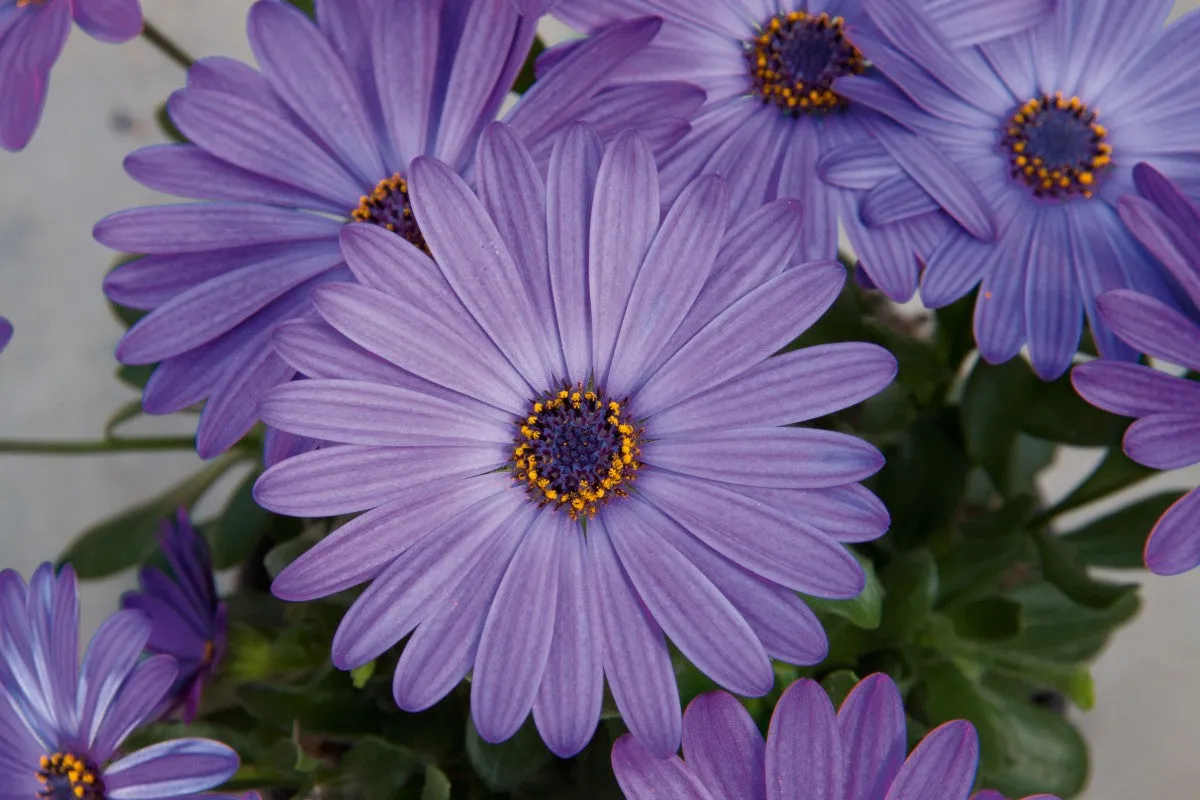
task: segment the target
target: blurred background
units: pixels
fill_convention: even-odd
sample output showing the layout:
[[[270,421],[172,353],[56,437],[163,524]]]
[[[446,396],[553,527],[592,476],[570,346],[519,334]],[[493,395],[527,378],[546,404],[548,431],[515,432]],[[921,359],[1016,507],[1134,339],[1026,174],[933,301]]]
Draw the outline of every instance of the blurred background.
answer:
[[[154,119],[159,105],[185,78],[182,71],[141,39],[120,47],[103,45],[75,31],[54,73],[46,114],[34,142],[19,156],[0,152],[0,310],[15,322],[16,336],[0,362],[0,438],[95,439],[111,413],[136,395],[115,379],[112,352],[121,329],[110,313],[99,287],[112,255],[90,238],[93,222],[115,210],[164,200],[125,176],[121,164],[128,151],[163,140]],[[1085,800],[1194,797],[1200,777],[1200,630],[1195,615],[1200,606],[1200,570],[1171,579],[1121,573],[1145,584],[1141,617],[1119,633],[1095,667],[1096,707],[1078,719],[1092,746],[1092,778]],[[182,453],[68,457],[0,457],[0,506],[5,512],[0,534],[0,565],[27,574],[44,560],[53,559],[80,529],[138,499],[157,493],[198,467],[198,458]],[[252,0],[143,0],[147,16],[195,57],[220,54],[251,60],[243,20]],[[1044,476],[1043,488],[1053,502],[1095,464],[1099,453],[1076,449],[1065,453]],[[88,633],[113,610],[132,575],[84,586],[84,625]],[[1198,484],[1200,470],[1160,476],[1135,490],[1139,495]],[[159,432],[191,433],[185,420],[160,420]],[[567,34],[561,26],[543,22],[543,37],[558,42]],[[1200,6],[1200,0],[1177,0],[1176,15]],[[1077,514],[1066,521],[1072,526],[1085,518]]]

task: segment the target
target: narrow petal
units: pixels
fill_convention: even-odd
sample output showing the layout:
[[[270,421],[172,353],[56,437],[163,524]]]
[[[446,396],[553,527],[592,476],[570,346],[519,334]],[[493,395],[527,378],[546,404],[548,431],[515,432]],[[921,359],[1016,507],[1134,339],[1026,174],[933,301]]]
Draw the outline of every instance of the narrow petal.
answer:
[[[728,693],[710,692],[698,696],[688,705],[683,718],[683,749],[687,764],[714,797],[760,800],[765,799],[765,745],[761,734],[744,706]]]
[[[1123,439],[1123,449],[1129,457],[1143,465],[1162,470],[1181,468],[1197,463],[1200,459],[1200,418],[1193,409],[1183,413],[1160,413],[1139,419],[1129,426]]]
[[[768,359],[733,379],[671,407],[648,420],[646,430],[655,439],[687,432],[735,428],[783,425],[811,420],[847,408],[876,394],[892,381],[897,371],[897,362],[889,352],[875,345],[863,343],[836,343],[805,348]]]
[[[232,366],[218,385],[213,388],[201,414],[197,428],[196,441],[197,454],[202,458],[209,459],[223,453],[243,438],[259,420],[258,407],[261,400],[270,390],[291,380],[295,374],[294,369],[269,348],[269,335],[263,337],[259,347],[252,349],[247,360]]]
[[[350,342],[322,319],[302,318],[290,320],[277,326],[272,336],[272,345],[280,355],[300,373],[310,378],[359,379],[371,382],[416,388],[423,387],[432,392],[436,386],[408,373],[383,359]]]
[[[929,308],[941,308],[950,304],[967,294],[983,278],[991,274],[994,269],[1007,269],[1009,265],[1000,263],[1007,250],[1003,245],[981,242],[963,230],[951,230],[929,257],[920,284],[921,302]]]
[[[804,219],[799,245],[795,255],[796,259],[804,262],[836,259],[838,219],[832,191],[817,177],[816,164],[822,152],[820,133],[809,120],[800,120],[789,141],[780,166],[778,193],[781,197],[798,198]]]
[[[723,382],[780,349],[816,321],[835,300],[845,280],[845,271],[839,266],[810,264],[775,277],[742,297],[705,326],[647,381],[635,398],[639,415],[648,416]]]
[[[112,757],[126,737],[136,728],[141,725],[167,695],[179,671],[175,658],[165,655],[155,655],[138,664],[123,683],[119,693],[95,734],[90,745],[91,755],[98,762],[103,763]]]
[[[1002,363],[1015,356],[1020,350],[1025,341],[1024,299],[1030,253],[1030,237],[1026,236],[1009,243],[1003,241],[996,247],[997,257],[983,277],[975,306],[973,328],[981,356],[990,363]],[[1013,224],[1023,224],[1023,220]]]
[[[656,528],[673,524],[652,506],[640,501],[631,501],[606,511],[606,521],[613,545],[635,589],[656,621],[675,645],[699,670],[727,689],[746,696],[761,696],[771,688],[775,679],[767,655],[748,624],[728,600],[697,567],[656,533]]]
[[[1141,352],[1193,370],[1200,370],[1200,328],[1177,311],[1154,298],[1127,290],[1116,290],[1102,294],[1097,301],[1099,312],[1104,321],[1123,340]]]
[[[372,34],[371,52],[375,79],[384,123],[391,136],[393,147],[400,162],[406,164],[416,157],[430,152],[430,132],[433,122],[435,96],[434,83],[437,75],[438,45],[440,40],[441,4],[422,3],[405,6],[388,3],[379,6]]]
[[[104,42],[119,43],[127,41],[141,33],[143,26],[143,18],[139,0],[75,0],[72,4],[74,20],[87,33],[94,38]]]
[[[135,253],[193,253],[256,245],[331,239],[337,236],[342,226],[340,222],[316,215],[253,204],[229,203],[207,203],[141,207],[113,213],[96,224],[92,234],[98,242],[117,251]]]
[[[1025,315],[1030,356],[1035,372],[1044,380],[1053,380],[1060,376],[1070,365],[1082,331],[1083,306],[1078,287],[1077,270],[1088,269],[1088,264],[1073,264],[1068,223],[1062,210],[1046,210],[1038,215],[1037,227],[1032,233],[1031,254],[1025,288]]]
[[[861,680],[844,700],[838,714],[840,737],[845,766],[844,800],[876,800],[884,795],[900,770],[905,758],[906,736],[906,720],[903,704],[897,687],[887,675],[878,673]]]
[[[225,782],[236,772],[239,762],[237,754],[226,745],[211,740],[191,738],[167,741],[141,749],[121,759],[107,768],[103,775],[107,796],[113,800],[156,800],[186,796],[213,788]]]
[[[499,494],[512,492],[512,479],[506,475],[494,473],[450,484],[447,491],[433,492],[423,486],[397,493],[390,502],[360,516],[339,528],[286,567],[275,579],[271,590],[276,596],[288,601],[306,601],[330,595],[376,577],[397,557],[432,531],[437,529],[459,514]],[[262,506],[281,513],[289,513],[286,501],[276,498],[290,496],[284,480],[286,463],[266,471],[255,485],[255,498]]]
[[[0,105],[0,147],[12,151],[22,150],[32,138],[42,116],[51,69],[61,52],[70,30],[71,14],[69,3],[48,3],[34,10],[26,9],[8,29],[0,40],[0,96],[5,100]]]
[[[1200,518],[1200,491],[1193,490],[1175,502],[1156,523],[1150,532],[1144,551],[1144,560],[1148,569],[1159,575],[1176,575],[1193,569],[1200,564]]]
[[[592,328],[592,363],[594,379],[601,385],[606,385],[614,349],[632,289],[659,224],[660,206],[658,178],[653,155],[644,140],[635,132],[624,132],[606,150],[598,173],[590,226],[588,275]]]
[[[550,651],[556,615],[561,542],[564,537],[582,535],[582,529],[564,514],[552,510],[538,515],[510,563],[497,592],[482,633],[471,686],[471,712],[477,729],[484,740],[495,743],[506,740],[518,730],[532,708]]]
[[[633,735],[627,734],[618,739],[613,747],[611,759],[613,770],[623,794],[629,800],[713,800],[713,797],[691,769],[676,755],[662,756],[646,748]]]
[[[135,665],[151,633],[152,627],[150,619],[139,611],[123,611],[110,616],[95,633],[86,652],[80,672],[79,695],[82,699],[81,706],[80,729],[90,743],[95,741],[106,717],[116,701],[121,686]]]
[[[1091,404],[1115,414],[1132,417],[1141,417],[1169,412],[1185,413],[1200,406],[1200,384],[1141,365],[1104,360],[1098,360],[1075,366],[1070,377],[1077,393]]]
[[[588,548],[589,581],[595,588],[604,640],[603,657],[605,675],[622,718],[638,741],[656,758],[669,758],[679,749],[682,721],[675,675],[662,632],[641,604],[622,568],[612,545],[604,520],[598,516],[589,523]]]
[[[595,593],[589,581],[587,545],[584,537],[573,532],[561,543],[560,568],[552,644],[533,709],[536,726],[551,751],[563,758],[575,755],[585,747],[594,734],[601,711],[604,682],[600,614]]]
[[[837,719],[828,695],[815,681],[803,679],[791,685],[781,696],[772,715],[768,731],[765,753],[766,797],[770,800],[838,800],[842,795],[844,753],[840,745]]]
[[[939,31],[956,47],[965,47],[1018,33],[1043,20],[1052,12],[1055,6],[1054,0],[1008,0],[1004,8],[1004,13],[998,13],[993,0],[940,0],[940,2],[926,2],[924,11],[935,23]]]
[[[979,755],[978,737],[973,726],[968,722],[960,720],[943,724],[927,735],[908,758],[888,792],[884,800],[961,800],[968,795],[974,781]]]
[[[902,173],[900,167],[883,146],[874,141],[856,146],[846,146],[834,149],[823,154],[816,165],[817,172],[822,181],[841,188],[859,190],[870,190],[881,183]]]
[[[859,210],[862,220],[869,226],[879,226],[923,215],[939,209],[937,202],[914,181],[904,173],[887,179],[871,189],[862,199]]]
[[[1167,269],[1183,287],[1193,303],[1200,303],[1200,237],[1196,232],[1200,222],[1193,208],[1180,209],[1183,213],[1173,218],[1149,201],[1139,197],[1128,196],[1121,199],[1118,206],[1119,215],[1130,231]],[[1188,201],[1181,196],[1173,198],[1180,206]]]

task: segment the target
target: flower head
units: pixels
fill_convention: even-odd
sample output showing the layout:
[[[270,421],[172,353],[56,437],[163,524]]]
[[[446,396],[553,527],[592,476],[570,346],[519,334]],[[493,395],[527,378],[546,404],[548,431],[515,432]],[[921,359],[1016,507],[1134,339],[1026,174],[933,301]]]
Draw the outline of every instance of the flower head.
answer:
[[[807,798],[812,797],[878,800],[968,800],[978,764],[978,741],[973,725],[963,720],[948,722],[929,733],[905,760],[905,714],[899,691],[888,676],[876,673],[860,682],[846,698],[837,714],[825,691],[814,680],[798,680],[784,692],[774,710],[765,742],[745,707],[725,692],[710,692],[693,699],[683,718],[683,759],[673,755],[666,759],[657,758],[629,734],[615,742],[611,763],[627,800],[659,800],[666,798],[709,800],[737,797]],[[972,800],[1004,800],[998,795],[983,791]],[[1047,794],[1025,800],[1057,800]]]
[[[142,15],[139,0],[0,0],[0,139],[0,148],[11,151],[21,151],[33,137],[42,114],[51,70],[66,42],[72,19],[89,35],[100,41],[116,43],[127,41],[142,31]]]
[[[1185,377],[1177,377],[1145,366],[1098,359],[1074,368],[1071,381],[1081,396],[1092,404],[1116,414],[1138,418],[1125,433],[1123,449],[1134,461],[1156,469],[1172,469],[1200,463],[1200,384]],[[1119,212],[1139,241],[1159,258],[1185,292],[1193,308],[1200,308],[1200,208],[1160,173],[1142,164],[1133,171],[1141,195],[1122,198]],[[1119,338],[1134,350],[1192,370],[1200,370],[1200,325],[1157,298],[1125,289],[1102,294],[1098,302],[1100,318]],[[1146,567],[1159,574],[1178,574],[1200,565],[1200,491],[1193,490],[1169,508],[1151,530],[1144,552]]]
[[[885,178],[903,175],[897,158],[908,158],[911,147],[895,155],[877,141],[870,121],[877,116],[869,107],[838,92],[834,84],[844,76],[857,75],[876,92],[895,94],[886,73],[866,61],[859,42],[881,38],[862,0],[698,0],[686,3],[663,0],[563,0],[554,13],[578,29],[595,32],[638,14],[661,14],[665,24],[656,41],[621,67],[622,80],[684,80],[702,87],[708,96],[690,131],[662,160],[664,196],[669,200],[699,174],[717,172],[728,181],[734,208],[746,214],[778,196],[800,199],[805,223],[797,254],[800,260],[836,258],[839,219],[874,284],[897,301],[909,300],[917,287],[918,259],[928,256],[949,227],[943,218],[928,214],[906,225],[887,225],[897,208],[887,203],[858,210],[863,191]],[[921,2],[910,24],[940,31],[957,44],[969,44],[1004,35],[1037,22],[1054,0],[996,0],[966,3]],[[980,199],[970,229],[984,237],[991,233],[991,222]],[[541,57],[546,65],[579,45],[573,43]]]
[[[333,444],[268,469],[256,486],[256,499],[270,510],[307,517],[364,511],[281,572],[272,588],[282,599],[307,600],[373,580],[347,613],[333,641],[333,661],[344,669],[369,662],[412,632],[397,667],[393,694],[407,711],[430,707],[473,669],[472,708],[478,731],[491,742],[512,736],[531,709],[545,741],[559,754],[574,754],[588,742],[598,720],[604,676],[630,728],[656,753],[672,753],[679,741],[679,696],[664,635],[713,680],[741,694],[761,695],[774,683],[769,658],[815,664],[827,650],[821,626],[794,591],[845,599],[862,590],[863,572],[839,542],[873,539],[887,528],[887,512],[859,483],[883,464],[877,449],[847,434],[788,425],[843,408],[879,391],[896,373],[891,354],[869,344],[833,344],[773,356],[831,305],[845,278],[840,266],[824,262],[785,269],[800,233],[796,203],[782,200],[731,226],[728,189],[715,175],[692,182],[661,220],[658,175],[649,145],[636,131],[621,133],[607,149],[587,126],[572,126],[555,145],[546,183],[517,135],[500,123],[486,130],[479,153],[479,197],[445,164],[423,157],[412,165],[412,204],[434,259],[401,239],[361,225],[342,233],[346,260],[362,284],[321,287],[315,303],[324,321],[289,322],[275,335],[279,354],[311,379],[276,388],[263,401],[266,423]]]
[[[173,413],[208,398],[196,434],[199,453],[207,458],[229,448],[254,425],[259,397],[295,373],[270,347],[271,330],[280,322],[311,313],[314,287],[350,278],[338,247],[338,234],[349,223],[373,226],[421,246],[407,191],[411,161],[422,154],[434,155],[461,173],[470,174],[479,133],[496,115],[533,43],[536,19],[520,17],[509,0],[425,0],[421,3],[320,1],[315,23],[289,4],[262,0],[249,10],[249,38],[261,70],[224,58],[201,59],[189,72],[187,87],[172,95],[167,107],[176,126],[193,143],[150,147],[128,156],[126,171],[152,189],[207,201],[119,211],[96,225],[96,240],[115,249],[147,255],[115,269],[104,282],[107,295],[117,303],[152,311],[125,335],[116,353],[127,364],[159,364],[145,389],[144,406],[149,413]],[[608,73],[655,36],[659,22],[645,17],[609,31],[540,81],[504,116],[543,163],[550,153],[549,134],[575,118],[595,119],[608,136],[629,125],[643,126],[661,149],[687,131],[686,118],[701,100],[698,89],[672,82],[633,88],[642,104],[634,112],[620,104],[631,89],[613,85]]]
[[[122,607],[141,610],[151,619],[152,632],[145,649],[151,653],[167,654],[177,659],[179,672],[162,710],[166,715],[181,707],[185,722],[190,722],[195,716],[204,686],[223,657],[226,643],[226,607],[217,597],[209,548],[204,538],[193,528],[185,509],[180,508],[174,525],[165,521],[158,540],[174,574],[170,577],[155,567],[144,567],[139,574],[141,591],[128,593],[122,597]]]
[[[1101,355],[1126,358],[1133,355],[1097,314],[1096,298],[1105,290],[1127,288],[1164,299],[1170,298],[1168,282],[1154,260],[1128,234],[1117,215],[1117,201],[1133,189],[1132,168],[1147,160],[1178,180],[1200,186],[1200,140],[1193,134],[1200,115],[1200,67],[1190,55],[1200,31],[1200,13],[1162,27],[1172,4],[1162,0],[1134,7],[1116,0],[1059,0],[1053,14],[1031,29],[973,47],[955,50],[933,30],[911,25],[916,0],[874,0],[866,7],[887,41],[864,41],[865,52],[904,92],[883,93],[854,75],[835,82],[835,90],[894,119],[873,127],[881,144],[895,155],[907,150],[903,173],[879,182],[862,200],[862,216],[870,219],[874,207],[889,209],[888,219],[925,220],[931,208],[940,208],[957,223],[928,258],[921,284],[922,299],[930,308],[949,304],[980,284],[973,325],[980,352],[989,363],[1009,360],[1027,344],[1036,373],[1049,380],[1067,370],[1078,345],[1085,312]],[[995,222],[991,236],[977,229],[980,198]]]
[[[10,342],[12,338],[14,330],[11,322],[6,318],[0,316],[0,353],[4,350]]]
[[[177,676],[175,660],[162,654],[139,660],[153,625],[140,611],[128,610],[113,614],[96,632],[79,667],[77,657],[79,616],[75,573],[68,566],[56,577],[50,564],[42,565],[27,585],[13,570],[0,571],[0,741],[4,741],[4,754],[0,761],[0,782],[8,796],[57,800],[106,800],[114,796],[151,800],[192,797],[224,782],[238,769],[238,756],[228,747],[212,740],[192,738],[167,741],[118,757],[118,748],[129,734],[151,717]]]

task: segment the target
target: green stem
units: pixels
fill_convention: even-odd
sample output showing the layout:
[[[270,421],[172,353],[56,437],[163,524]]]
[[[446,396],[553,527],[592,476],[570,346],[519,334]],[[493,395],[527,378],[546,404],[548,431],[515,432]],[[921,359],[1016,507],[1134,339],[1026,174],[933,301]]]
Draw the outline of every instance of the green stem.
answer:
[[[193,65],[194,59],[148,20],[145,20],[142,35],[145,39],[153,45],[168,58],[186,70]]]
[[[28,454],[65,455],[104,454],[122,452],[134,452],[188,450],[195,449],[194,437],[138,437],[136,438],[118,438],[102,440],[64,441],[20,440],[0,440],[0,454]]]

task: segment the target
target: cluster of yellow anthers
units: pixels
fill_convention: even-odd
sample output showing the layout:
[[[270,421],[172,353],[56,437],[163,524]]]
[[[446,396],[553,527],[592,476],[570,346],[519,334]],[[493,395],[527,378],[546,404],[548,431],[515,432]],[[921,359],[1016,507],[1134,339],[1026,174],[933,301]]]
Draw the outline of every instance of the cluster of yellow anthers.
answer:
[[[384,220],[380,212],[385,211],[390,202],[399,196],[402,207],[402,214],[405,219],[412,219],[412,211],[408,201],[408,184],[401,174],[397,173],[381,181],[369,196],[361,196],[359,206],[350,214],[354,220],[362,222],[375,221],[392,231],[396,231],[395,223]]]
[[[609,498],[625,496],[627,487],[639,469],[639,430],[626,418],[621,403],[604,398],[596,392],[578,386],[548,394],[532,404],[531,413],[521,421],[513,453],[514,476],[542,506],[552,504],[566,512],[572,520],[594,517],[599,505]],[[572,445],[584,443],[565,441],[579,433],[581,428],[595,435],[587,438],[588,452],[572,452]],[[558,451],[558,464],[553,451]]]
[[[1098,172],[1111,164],[1112,147],[1106,141],[1107,129],[1098,122],[1098,111],[1091,109],[1077,97],[1065,98],[1061,92],[1030,99],[1009,118],[1003,142],[1009,153],[1012,174],[1027,184],[1037,196],[1061,198],[1077,194],[1091,199]],[[1045,122],[1048,114],[1067,114],[1089,130],[1091,151],[1084,159],[1075,164],[1047,164],[1045,159],[1029,150],[1031,131]]]
[[[751,72],[752,88],[767,102],[772,102],[781,108],[796,113],[824,113],[844,107],[847,101],[825,85],[810,83],[794,73],[786,61],[788,45],[795,35],[826,36],[830,41],[831,64],[827,67],[830,78],[850,74],[862,74],[865,70],[865,57],[845,38],[843,17],[830,18],[828,14],[810,15],[801,10],[773,16],[755,39],[747,56]],[[808,28],[802,35],[800,29]]]
[[[68,788],[73,796],[81,800],[102,797],[102,786],[96,773],[83,761],[72,754],[56,753],[50,756],[41,756],[37,776],[43,787],[38,796],[45,798],[56,797],[59,788]],[[61,782],[53,779],[66,777],[69,782],[69,787],[61,786]]]

